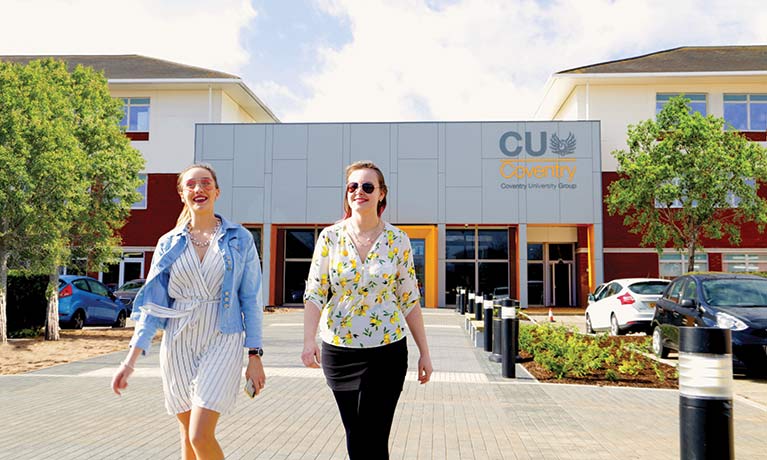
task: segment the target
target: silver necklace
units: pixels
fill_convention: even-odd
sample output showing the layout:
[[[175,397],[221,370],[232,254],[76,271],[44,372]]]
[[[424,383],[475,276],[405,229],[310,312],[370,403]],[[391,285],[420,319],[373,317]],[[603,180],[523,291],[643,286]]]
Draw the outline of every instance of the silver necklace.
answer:
[[[203,241],[197,240],[192,233],[191,223],[187,224],[189,238],[193,245],[200,247],[205,247],[209,246],[212,241],[214,237],[218,232],[221,225],[221,223],[217,218],[216,225],[213,230],[207,238],[207,240]]]
[[[379,234],[380,230],[380,221],[372,231],[369,231],[365,234],[372,236],[364,236],[360,233],[356,232],[351,224],[349,224],[350,234],[355,242],[358,246],[367,246],[372,245],[377,238]]]

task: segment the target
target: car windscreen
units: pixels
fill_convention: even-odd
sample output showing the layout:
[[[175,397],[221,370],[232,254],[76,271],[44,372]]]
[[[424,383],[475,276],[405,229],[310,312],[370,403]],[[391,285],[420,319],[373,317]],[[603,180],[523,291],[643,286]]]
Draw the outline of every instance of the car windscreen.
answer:
[[[729,279],[715,279],[703,280],[701,284],[703,297],[706,303],[711,306],[724,307],[767,306],[767,279],[743,279],[731,278]]]
[[[669,283],[661,281],[644,281],[642,282],[637,282],[629,285],[629,290],[636,294],[645,295],[660,295]]]

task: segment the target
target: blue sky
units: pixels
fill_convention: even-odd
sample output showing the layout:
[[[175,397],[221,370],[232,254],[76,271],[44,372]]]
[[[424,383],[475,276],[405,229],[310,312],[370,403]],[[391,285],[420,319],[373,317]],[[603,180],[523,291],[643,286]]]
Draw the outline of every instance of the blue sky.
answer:
[[[4,0],[4,13],[0,18],[0,54],[113,54],[136,53],[238,74],[283,121],[491,120],[530,119],[540,101],[546,80],[556,71],[685,45],[767,44],[767,11],[760,0],[397,0],[195,0]]]

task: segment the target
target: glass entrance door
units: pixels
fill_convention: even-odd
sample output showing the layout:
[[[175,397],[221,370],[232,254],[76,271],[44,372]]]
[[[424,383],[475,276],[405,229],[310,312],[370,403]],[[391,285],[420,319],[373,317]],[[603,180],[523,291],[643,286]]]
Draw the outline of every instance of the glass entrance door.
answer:
[[[550,262],[551,286],[551,306],[572,306],[572,298],[573,264],[570,262]]]
[[[425,256],[426,240],[423,238],[416,238],[411,240],[412,253],[415,271],[418,282],[418,286],[420,295],[420,301],[422,308],[425,304],[425,293],[424,289],[425,283]]]

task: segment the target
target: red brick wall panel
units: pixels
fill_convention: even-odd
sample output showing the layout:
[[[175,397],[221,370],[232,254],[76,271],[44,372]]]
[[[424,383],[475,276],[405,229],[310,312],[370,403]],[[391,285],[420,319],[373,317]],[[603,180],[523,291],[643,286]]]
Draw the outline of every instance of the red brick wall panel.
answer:
[[[604,253],[604,280],[607,281],[614,279],[621,278],[646,277],[655,278],[659,276],[658,257],[656,253]]]
[[[147,210],[133,210],[126,224],[121,231],[124,246],[154,246],[159,238],[174,227],[182,208],[182,204],[176,189],[176,174],[149,174],[147,188]]]

